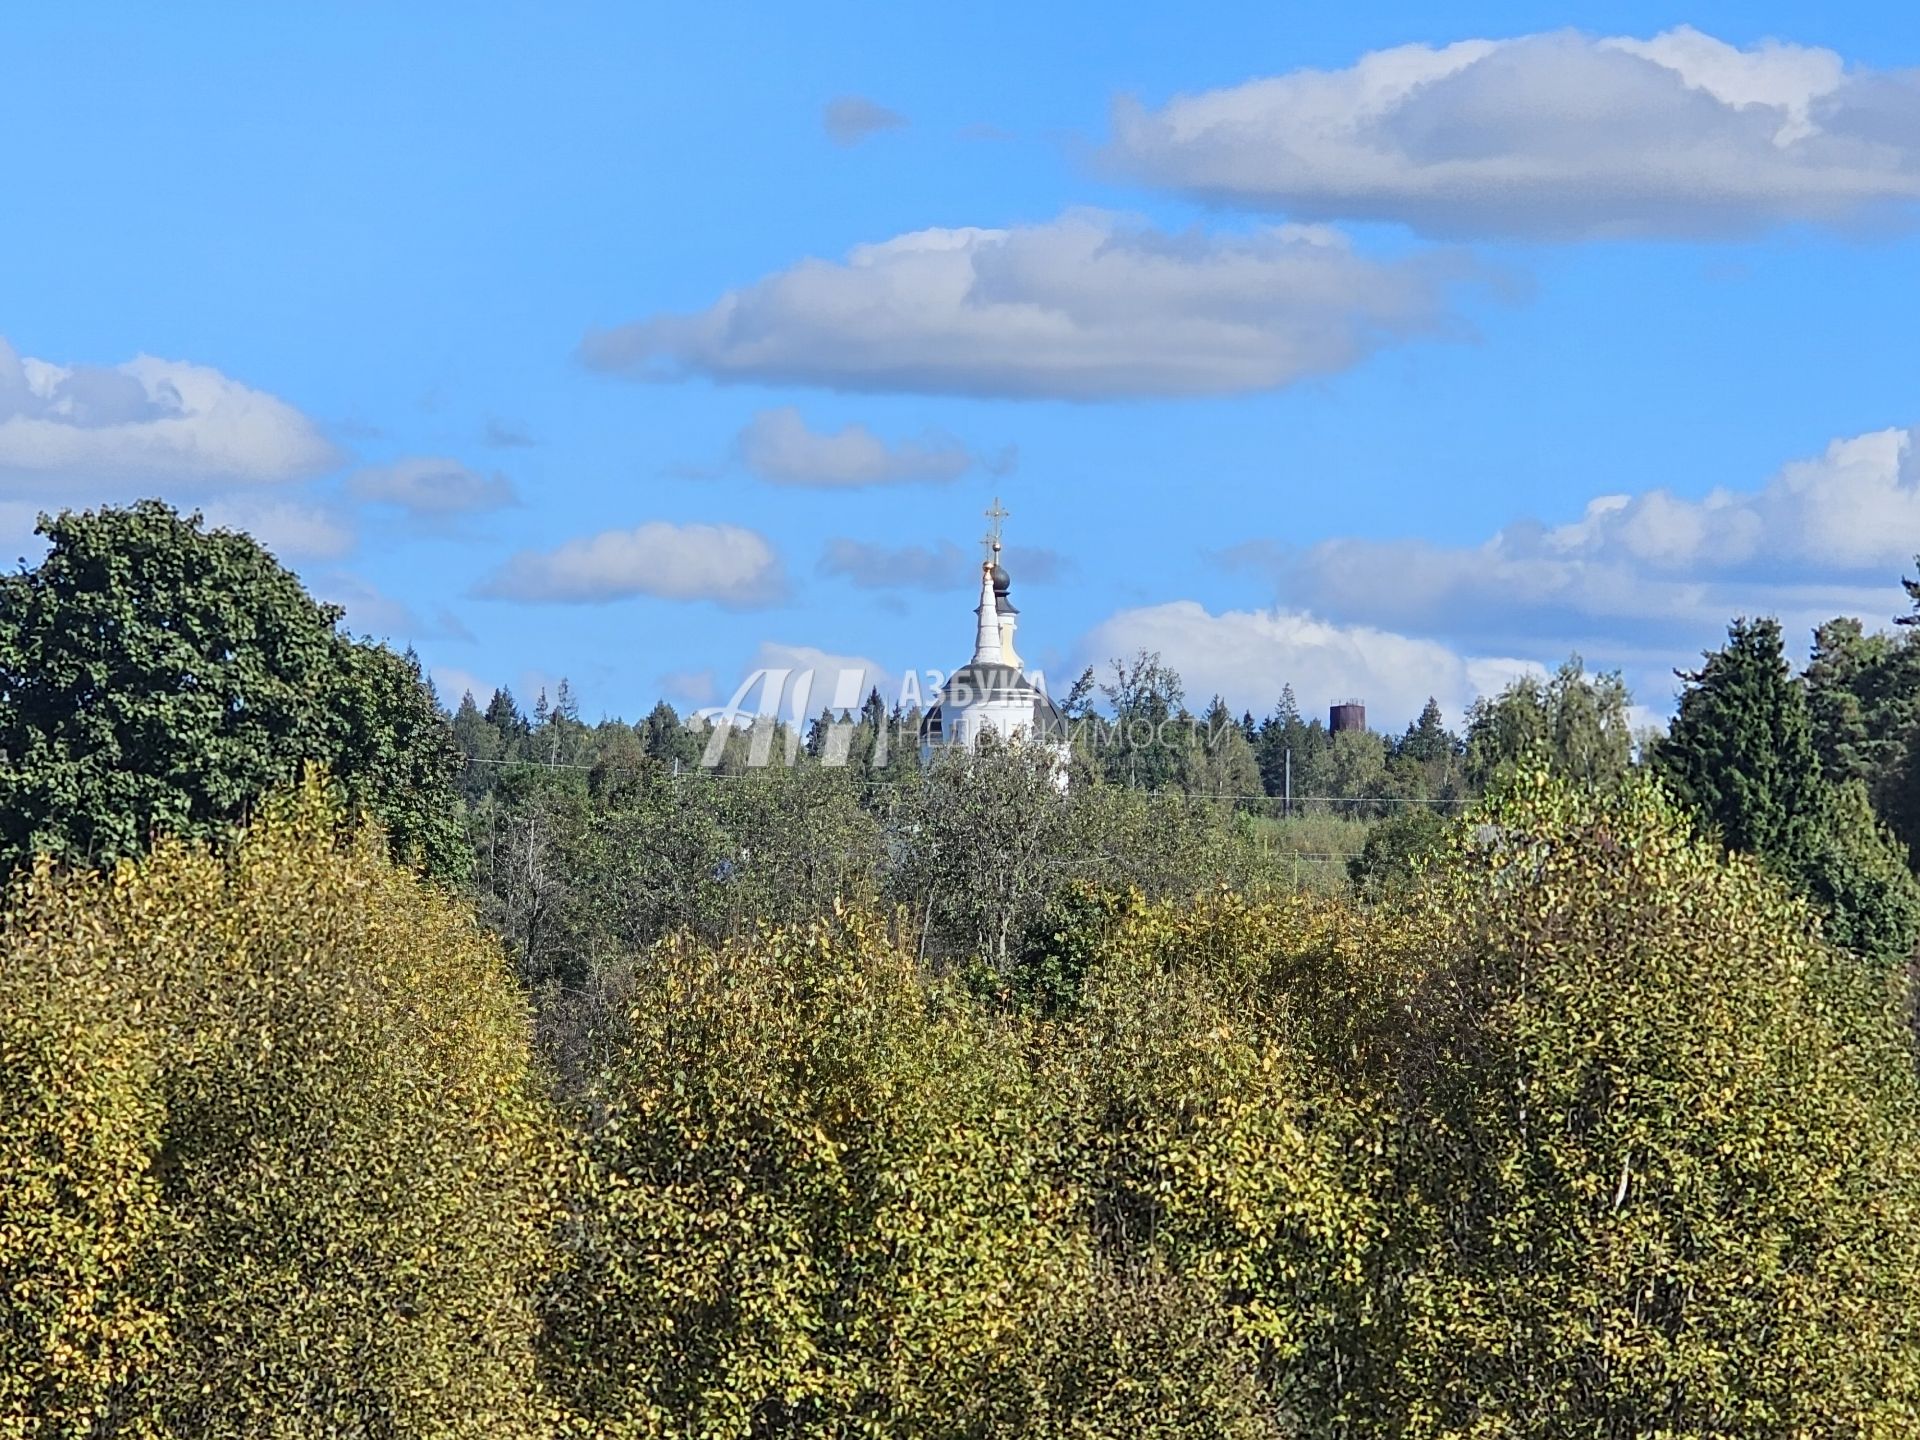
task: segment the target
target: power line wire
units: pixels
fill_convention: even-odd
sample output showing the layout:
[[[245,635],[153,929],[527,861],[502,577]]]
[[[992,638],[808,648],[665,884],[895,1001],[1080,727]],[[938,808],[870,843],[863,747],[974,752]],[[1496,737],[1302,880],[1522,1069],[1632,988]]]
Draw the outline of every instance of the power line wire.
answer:
[[[798,772],[799,766],[767,766],[741,772],[724,772],[705,766],[667,772],[645,766],[592,764],[468,756],[466,762],[473,765],[517,766],[539,770],[571,770],[625,774],[654,773],[678,782],[752,782],[776,774]],[[1435,798],[1388,796],[1293,796],[1289,802],[1295,806],[1315,804],[1353,804],[1467,806],[1478,802],[1472,798]],[[1174,788],[1138,790],[1149,796],[1171,795],[1190,799],[1252,801],[1280,804],[1288,803],[1287,797],[1258,793],[1191,791]],[[849,776],[849,783],[874,788],[908,788],[913,782]],[[818,767],[823,771],[840,771],[847,767]]]

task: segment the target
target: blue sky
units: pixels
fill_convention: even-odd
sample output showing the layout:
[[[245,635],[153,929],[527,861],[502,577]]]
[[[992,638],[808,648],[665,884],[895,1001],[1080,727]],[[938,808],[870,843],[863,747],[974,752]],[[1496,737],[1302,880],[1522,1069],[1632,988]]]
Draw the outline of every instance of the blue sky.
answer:
[[[1867,4],[1823,16],[1772,5],[1371,7],[1210,6],[1202,25],[1158,6],[40,7],[11,17],[0,55],[0,540],[31,559],[34,511],[156,494],[257,532],[357,629],[415,645],[444,689],[572,682],[589,717],[724,700],[754,666],[848,656],[925,671],[965,660],[981,509],[1004,497],[1025,655],[1061,687],[1081,665],[1147,645],[1233,704],[1264,712],[1288,679],[1312,708],[1352,692],[1397,725],[1431,692],[1455,715],[1474,691],[1578,649],[1663,712],[1673,677],[1737,613],[1778,613],[1797,633],[1834,612],[1891,618],[1920,538],[1920,283],[1920,11]]]

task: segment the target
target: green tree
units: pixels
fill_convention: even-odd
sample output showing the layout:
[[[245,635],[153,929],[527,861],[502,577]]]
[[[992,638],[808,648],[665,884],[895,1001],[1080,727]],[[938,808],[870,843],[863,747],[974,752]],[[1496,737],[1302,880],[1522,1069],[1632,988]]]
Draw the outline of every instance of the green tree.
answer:
[[[1542,764],[1577,782],[1604,785],[1620,780],[1632,762],[1632,740],[1628,717],[1631,697],[1617,671],[1590,675],[1579,656],[1572,656],[1544,683],[1528,675],[1514,681],[1495,697],[1477,699],[1469,711],[1465,745],[1467,774],[1476,787],[1485,788],[1501,770],[1517,765]]]
[[[1261,774],[1254,749],[1222,698],[1217,694],[1196,728],[1182,768],[1181,788],[1194,795],[1235,798],[1262,794]]]
[[[662,699],[652,709],[638,727],[642,744],[647,754],[671,768],[677,763],[683,770],[698,762],[701,748],[699,739],[682,722],[674,707]]]
[[[1140,651],[1130,660],[1114,659],[1111,680],[1099,687],[1111,710],[1111,729],[1099,758],[1106,777],[1112,782],[1152,790],[1170,787],[1178,781],[1185,739],[1172,733],[1183,712],[1184,686],[1177,672],[1155,652]]]
[[[1857,780],[1829,788],[1810,851],[1799,872],[1815,902],[1825,912],[1828,934],[1837,944],[1868,958],[1897,964],[1912,955],[1920,933],[1920,885],[1908,867],[1905,849],[1875,814],[1863,783]]]
[[[1292,686],[1286,684],[1273,713],[1259,724],[1255,746],[1264,792],[1274,798],[1287,794],[1289,776],[1294,797],[1324,792],[1315,781],[1330,737],[1322,721],[1305,722],[1300,713]]]
[[[1393,1343],[1397,1422],[1381,1432],[1426,1437],[1465,1435],[1868,1435],[1905,1433],[1920,1397],[1920,1349],[1908,1298],[1920,1275],[1920,1097],[1890,994],[1821,942],[1812,910],[1762,867],[1700,840],[1654,785],[1593,793],[1532,773],[1517,779],[1455,842],[1443,873],[1422,899],[1408,955],[1422,999],[1394,1051],[1420,1098],[1393,1144],[1400,1197],[1386,1226],[1420,1259],[1388,1269],[1408,1306]],[[1767,635],[1740,637],[1764,660]]]
[[[1910,630],[1897,637],[1867,633],[1858,619],[1837,618],[1818,628],[1804,679],[1823,775],[1835,785],[1857,780],[1866,786],[1873,808],[1892,826],[1912,857],[1920,853],[1920,771],[1914,764],[1914,751],[1920,739],[1920,642]]]
[[[1047,1435],[1014,1419],[1042,1377],[1019,1373],[1019,1359],[1043,1315],[1062,1303],[1084,1248],[1053,1194],[1034,1091],[1016,1031],[979,1013],[958,987],[931,982],[871,917],[851,910],[798,929],[766,931],[719,950],[687,943],[665,947],[636,975],[630,1024],[583,1124],[586,1182],[571,1205],[575,1257],[548,1305],[547,1381],[587,1434],[610,1437],[675,1435]]]
[[[1387,750],[1384,738],[1372,730],[1345,730],[1332,735],[1316,768],[1315,781],[1325,789],[1320,792],[1345,802],[1341,807],[1345,811],[1364,813],[1377,808],[1355,803],[1383,797],[1388,789]]]
[[[1656,767],[1680,798],[1732,848],[1760,856],[1789,871],[1800,865],[1812,848],[1823,802],[1820,772],[1804,690],[1790,673],[1777,620],[1734,620],[1724,649],[1706,654],[1702,669],[1681,676],[1687,682],[1668,735],[1655,752]]]
[[[499,734],[503,754],[519,759],[530,732],[530,725],[520,711],[510,690],[505,687],[497,687],[494,692],[485,711],[485,720]]]
[[[890,893],[910,909],[921,953],[945,951],[979,958],[1000,975],[1011,969],[1017,939],[1029,929],[1055,889],[1067,878],[1062,864],[1067,844],[1068,800],[1058,782],[1058,763],[1051,751],[986,736],[974,750],[951,748],[938,754],[919,785],[904,798],[892,821]]]
[[[1859,619],[1840,617],[1816,628],[1804,680],[1816,747],[1824,776],[1836,784],[1858,779],[1873,791],[1885,783],[1897,766],[1903,742],[1915,719],[1916,685],[1920,678],[1910,644],[1883,634],[1867,634]]]
[[[397,854],[416,859],[435,875],[454,878],[465,868],[456,791],[462,758],[414,660],[340,633],[338,608],[318,604],[255,541],[150,502],[41,518],[50,549],[40,564],[0,578],[0,869],[17,866],[38,850],[85,863],[138,854],[157,833],[204,838],[244,819],[271,789],[292,783],[309,761],[329,765],[352,807],[381,819]]]

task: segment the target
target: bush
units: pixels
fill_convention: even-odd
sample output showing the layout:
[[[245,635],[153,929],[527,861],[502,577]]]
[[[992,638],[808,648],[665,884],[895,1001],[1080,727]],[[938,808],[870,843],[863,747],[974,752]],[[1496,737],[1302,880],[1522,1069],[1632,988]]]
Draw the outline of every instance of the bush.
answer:
[[[1813,911],[1757,863],[1692,839],[1686,818],[1649,782],[1600,798],[1526,775],[1490,806],[1491,845],[1462,833],[1423,905],[1446,941],[1406,973],[1412,1022],[1401,1046],[1405,1122],[1394,1142],[1396,1261],[1378,1288],[1404,1297],[1395,1396],[1406,1434],[1760,1435],[1905,1433],[1920,1400],[1920,1340],[1910,1308],[1920,1277],[1920,1108],[1894,1005],[1855,962],[1823,945]]]
[[[1410,891],[1449,826],[1445,817],[1432,807],[1408,806],[1372,827],[1359,854],[1348,860],[1348,874],[1357,896],[1372,901]]]
[[[383,837],[370,831],[344,848],[319,781],[275,806],[224,855],[169,841],[109,876],[55,874],[43,862],[7,919],[3,971],[11,988],[31,987],[35,977],[92,977],[91,985],[61,983],[54,1032],[80,1036],[74,1044],[104,1048],[113,1065],[80,1064],[92,1094],[73,1097],[90,1113],[101,1141],[88,1158],[100,1181],[71,1189],[44,1263],[84,1273],[108,1295],[113,1344],[98,1354],[125,1355],[132,1386],[166,1433],[198,1436],[375,1433],[424,1436],[531,1434],[539,1429],[531,1341],[547,1216],[539,1187],[544,1144],[527,1045],[527,1018],[496,947],[462,908],[387,860]],[[53,1326],[9,1327],[5,1374],[44,1374],[70,1363]],[[44,1201],[8,1175],[6,1211],[46,1216]],[[128,1329],[165,1334],[164,1354],[115,1337]],[[105,1358],[95,1366],[112,1390],[123,1362]],[[31,1054],[23,1110],[36,1123]]]
[[[958,989],[924,983],[914,963],[871,918],[850,915],[718,949],[688,943],[663,946],[637,973],[627,1042],[588,1111],[588,1185],[574,1204],[571,1269],[551,1311],[546,1369],[551,1386],[592,1434],[983,1434],[981,1415],[1018,1394],[1007,1359],[1059,1284],[1077,1244],[1043,1168],[1051,1135],[1013,1028],[985,1018]]]
[[[49,963],[0,965],[0,1261],[0,1437],[141,1434],[152,1418],[146,1384],[165,1352],[167,1333],[153,1281],[165,1232],[152,1168],[160,1145],[162,1112],[146,1040],[127,1014],[97,920],[68,893],[50,893],[43,875],[29,906],[38,924],[80,938],[41,958]]]

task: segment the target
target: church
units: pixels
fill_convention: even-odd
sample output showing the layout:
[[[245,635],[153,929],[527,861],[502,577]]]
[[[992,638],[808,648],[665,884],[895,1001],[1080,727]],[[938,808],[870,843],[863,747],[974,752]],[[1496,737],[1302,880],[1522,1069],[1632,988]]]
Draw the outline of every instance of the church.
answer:
[[[1010,598],[1011,579],[1002,562],[1000,523],[1007,515],[996,500],[987,513],[990,523],[980,575],[974,647],[970,661],[950,675],[921,722],[919,738],[922,762],[931,763],[940,752],[957,748],[973,749],[990,730],[1006,741],[1048,745],[1064,763],[1068,747],[1066,723],[1041,682],[1027,673],[1015,645],[1019,611]]]

